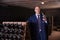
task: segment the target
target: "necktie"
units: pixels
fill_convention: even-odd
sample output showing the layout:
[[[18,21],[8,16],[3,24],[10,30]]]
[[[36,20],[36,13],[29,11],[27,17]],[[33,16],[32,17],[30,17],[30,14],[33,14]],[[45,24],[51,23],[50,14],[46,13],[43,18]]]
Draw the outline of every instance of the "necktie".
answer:
[[[41,30],[41,19],[39,14],[38,16],[38,23],[39,33]]]

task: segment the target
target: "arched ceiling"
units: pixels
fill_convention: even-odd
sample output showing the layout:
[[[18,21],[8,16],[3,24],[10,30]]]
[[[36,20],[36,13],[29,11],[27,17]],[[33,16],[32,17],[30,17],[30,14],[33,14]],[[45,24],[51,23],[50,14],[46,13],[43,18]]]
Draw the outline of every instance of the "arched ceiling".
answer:
[[[4,3],[5,4],[17,6],[21,6],[29,8],[34,8],[34,6],[39,5],[40,5],[42,9],[46,9],[53,8],[60,8],[60,0],[1,0],[0,3]],[[4,5],[2,4],[0,4],[0,5]],[[44,3],[43,4],[43,2],[44,2]]]

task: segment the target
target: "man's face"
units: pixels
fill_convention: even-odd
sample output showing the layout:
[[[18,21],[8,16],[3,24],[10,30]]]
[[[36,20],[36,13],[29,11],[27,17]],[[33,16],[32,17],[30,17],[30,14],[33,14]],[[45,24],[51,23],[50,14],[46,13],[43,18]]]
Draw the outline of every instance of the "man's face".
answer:
[[[37,7],[35,7],[35,13],[39,14],[40,13],[40,9],[37,5]]]

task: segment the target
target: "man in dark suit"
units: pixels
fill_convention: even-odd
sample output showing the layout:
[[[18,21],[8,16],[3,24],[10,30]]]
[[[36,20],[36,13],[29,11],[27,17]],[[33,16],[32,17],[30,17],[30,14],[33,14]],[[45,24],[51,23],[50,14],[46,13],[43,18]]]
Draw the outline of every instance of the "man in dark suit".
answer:
[[[38,6],[36,6],[34,10],[35,12],[36,13],[29,18],[28,19],[29,25],[31,36],[31,40],[47,40],[46,33],[46,27],[48,24],[46,17],[42,12],[41,14],[40,7]]]

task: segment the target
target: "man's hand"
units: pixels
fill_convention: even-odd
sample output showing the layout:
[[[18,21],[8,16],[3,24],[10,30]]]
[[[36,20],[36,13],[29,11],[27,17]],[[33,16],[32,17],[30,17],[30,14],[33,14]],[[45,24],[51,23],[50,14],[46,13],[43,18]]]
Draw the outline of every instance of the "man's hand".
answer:
[[[47,19],[45,15],[43,15],[43,20],[46,24],[47,23]]]
[[[47,19],[45,15],[43,15],[43,20],[46,21],[47,21]]]

